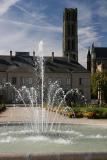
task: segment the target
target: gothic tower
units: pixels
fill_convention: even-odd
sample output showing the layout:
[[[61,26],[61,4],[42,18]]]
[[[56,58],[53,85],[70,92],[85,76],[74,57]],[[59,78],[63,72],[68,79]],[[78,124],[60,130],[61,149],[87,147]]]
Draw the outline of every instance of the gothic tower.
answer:
[[[94,47],[94,43],[92,44],[91,57],[91,72],[93,75],[96,71],[96,55]]]
[[[91,57],[90,48],[88,49],[87,60],[87,70],[91,72]]]
[[[77,8],[73,9],[71,8],[67,9],[69,8],[65,8],[63,18],[63,56],[68,58],[70,60],[68,61],[73,60],[78,61],[78,38],[77,27],[78,29],[77,24]]]

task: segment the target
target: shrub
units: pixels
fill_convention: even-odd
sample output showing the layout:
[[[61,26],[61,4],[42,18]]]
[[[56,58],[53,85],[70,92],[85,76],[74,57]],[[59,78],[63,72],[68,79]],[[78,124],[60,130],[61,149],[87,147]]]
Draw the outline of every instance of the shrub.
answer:
[[[0,112],[2,112],[6,110],[6,108],[5,104],[0,104]]]
[[[102,118],[106,119],[107,117],[107,111],[106,111],[102,113]]]
[[[69,118],[73,118],[73,116],[74,116],[72,112],[68,112],[67,115]]]
[[[94,107],[90,107],[88,108],[87,108],[85,113],[84,114],[85,117],[90,118],[99,119],[103,118],[107,118],[107,108],[97,107],[98,108]]]
[[[73,108],[74,114],[75,114],[75,118],[83,118],[83,112],[81,107],[76,107],[78,108]]]

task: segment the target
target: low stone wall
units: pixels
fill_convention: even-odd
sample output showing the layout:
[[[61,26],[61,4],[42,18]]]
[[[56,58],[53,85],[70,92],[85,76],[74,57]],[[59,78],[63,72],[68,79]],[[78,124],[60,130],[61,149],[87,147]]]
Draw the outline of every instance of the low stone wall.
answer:
[[[107,160],[107,153],[68,153],[62,154],[58,153],[60,154],[56,154],[52,153],[54,154],[24,154],[26,155],[22,154],[24,155],[16,154],[0,154],[0,160]]]

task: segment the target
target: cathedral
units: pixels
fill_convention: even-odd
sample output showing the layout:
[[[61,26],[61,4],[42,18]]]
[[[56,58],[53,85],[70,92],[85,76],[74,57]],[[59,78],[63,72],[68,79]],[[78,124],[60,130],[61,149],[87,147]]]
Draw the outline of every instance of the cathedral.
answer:
[[[107,48],[103,47],[96,47],[93,42],[91,49],[88,50],[87,59],[87,70],[91,72],[91,74],[93,74],[97,72],[102,72],[106,70],[107,70]]]
[[[54,52],[52,52],[52,56],[50,56],[44,57],[44,76],[45,88],[48,88],[50,81],[52,82],[56,81],[59,83],[60,87],[62,87],[65,92],[71,89],[72,88],[78,88],[84,95],[87,99],[87,101],[90,101],[90,69],[89,71],[82,66],[78,61],[78,33],[77,8],[65,8],[63,15],[63,46],[63,50],[62,57],[56,57],[54,56]],[[24,86],[28,87],[28,88],[33,86],[35,87],[37,86],[37,82],[39,82],[39,74],[35,73],[37,65],[37,57],[35,52],[33,52],[33,56],[29,55],[32,53],[26,52],[15,52],[15,56],[12,51],[10,51],[10,55],[0,55],[0,95],[4,95],[5,99],[6,99],[7,103],[15,103],[15,94],[16,94],[14,90],[8,86],[5,88],[2,86],[6,83],[11,83],[14,87],[18,89]]]

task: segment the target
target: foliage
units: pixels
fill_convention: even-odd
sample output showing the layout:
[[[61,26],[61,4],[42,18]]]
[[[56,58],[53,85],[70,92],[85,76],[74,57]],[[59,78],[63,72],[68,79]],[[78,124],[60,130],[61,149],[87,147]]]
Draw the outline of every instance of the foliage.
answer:
[[[0,106],[0,112],[2,112],[6,110],[6,107],[4,103],[1,103]]]
[[[107,91],[107,72],[103,71],[105,72],[98,72],[92,75],[91,80],[91,89],[92,97],[97,98],[98,92],[98,88],[101,92],[102,96],[106,103],[107,101],[107,93],[106,95]]]
[[[85,98],[82,94],[78,89],[72,89],[66,93],[65,101],[67,106],[72,107],[76,107],[78,104],[78,106],[82,105],[86,103],[86,99]]]
[[[76,107],[73,109],[75,116],[75,118],[83,118],[83,113],[82,108],[78,107]]]
[[[88,107],[84,113],[84,117],[86,117],[92,119],[103,119],[107,118],[107,108],[102,107],[104,108],[100,107],[89,107],[89,109]]]
[[[94,106],[96,105],[79,106],[77,104],[77,106],[73,108],[69,107],[62,107],[58,109],[57,107],[54,107],[49,110],[51,111],[66,116],[70,118],[83,118],[83,117],[91,119],[107,119],[107,106],[105,105],[97,106],[99,105]]]

